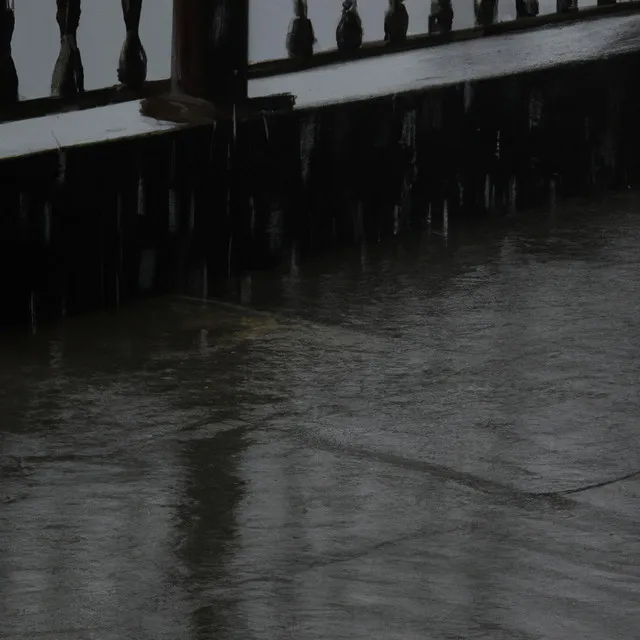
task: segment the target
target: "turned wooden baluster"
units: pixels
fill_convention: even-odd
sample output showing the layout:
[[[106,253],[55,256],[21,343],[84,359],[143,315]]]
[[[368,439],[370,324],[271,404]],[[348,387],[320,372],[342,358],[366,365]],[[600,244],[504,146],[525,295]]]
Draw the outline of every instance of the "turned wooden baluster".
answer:
[[[75,95],[84,91],[84,72],[80,52],[77,45],[77,33],[81,12],[81,0],[56,0],[57,4],[56,19],[60,30],[61,42],[60,52],[53,71],[51,91],[53,96],[65,97]]]
[[[14,0],[0,0],[0,106],[17,102],[18,100],[18,78],[14,62],[12,57],[11,44],[15,23]]]
[[[538,0],[516,0],[516,17],[519,18],[533,17],[539,15],[539,4]]]
[[[344,0],[342,4],[342,13],[336,31],[336,41],[339,50],[347,53],[352,52],[361,47],[363,38],[363,28],[361,19],[358,12],[357,4],[357,0]]]
[[[409,16],[403,0],[389,0],[389,5],[384,17],[384,40],[391,44],[397,44],[406,40],[409,22]]]
[[[452,29],[454,14],[451,0],[432,0],[430,13],[428,23],[428,33],[432,34],[441,33],[449,33]]]
[[[313,49],[316,39],[312,23],[308,16],[308,11],[307,0],[293,0],[294,10],[294,17],[290,24],[289,29],[287,34],[286,45],[289,56],[293,58],[305,59],[310,58],[313,54]]]
[[[128,88],[139,88],[145,82],[147,74],[147,56],[139,36],[139,27],[143,0],[121,0],[124,20],[126,28],[126,37],[120,55],[117,73],[119,81]]]
[[[558,13],[564,13],[578,10],[578,0],[557,0],[556,4]]]
[[[493,24],[497,18],[498,4],[498,0],[474,0],[474,7],[476,26],[488,26]]]

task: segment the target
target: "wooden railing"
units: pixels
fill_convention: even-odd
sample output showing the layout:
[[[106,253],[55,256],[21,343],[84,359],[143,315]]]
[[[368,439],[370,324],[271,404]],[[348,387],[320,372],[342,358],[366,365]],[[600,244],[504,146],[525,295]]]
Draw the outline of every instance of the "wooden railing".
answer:
[[[337,49],[314,52],[310,56],[290,55],[288,59],[266,60],[252,64],[249,68],[249,79],[256,79],[331,65],[347,61],[373,57],[399,51],[426,48],[450,43],[476,39],[494,35],[533,29],[558,24],[563,24],[609,16],[640,13],[640,1],[634,0],[617,3],[616,0],[597,0],[597,5],[579,9],[577,0],[557,0],[556,13],[537,15],[537,0],[515,0],[516,20],[496,22],[498,0],[468,0],[474,2],[475,18],[475,27],[452,30],[453,16],[450,0],[441,0],[432,4],[428,32],[402,37],[394,42],[384,41],[364,41],[356,48],[347,51]]]
[[[598,6],[578,11],[578,0],[557,0],[556,13],[538,16],[538,0],[514,0],[517,19],[511,22],[496,23],[498,0],[474,0],[476,27],[457,31],[452,30],[454,13],[451,0],[433,0],[426,34],[406,36],[411,17],[404,7],[404,0],[390,0],[384,24],[385,41],[365,43],[356,0],[343,0],[341,13],[336,15],[336,49],[314,54],[313,16],[308,13],[307,0],[293,0],[292,20],[287,37],[288,59],[265,61],[249,65],[247,52],[248,0],[174,0],[174,36],[172,62],[173,90],[179,83],[186,94],[198,95],[198,84],[214,85],[228,96],[246,94],[247,79],[274,75],[378,55],[394,51],[419,48],[562,22],[640,10],[640,1],[616,4],[616,0],[598,0]],[[143,7],[152,5],[142,0],[120,0],[126,33],[114,77],[120,84],[103,89],[85,91],[82,57],[76,36],[81,22],[81,0],[57,0],[56,19],[60,34],[60,51],[52,75],[50,97],[19,102],[19,79],[12,56],[11,47],[15,24],[14,0],[0,0],[0,123],[74,110],[91,108],[168,93],[172,85],[170,80],[147,82],[147,56],[138,31]],[[231,17],[233,33],[227,33],[212,49],[207,39],[216,37],[207,34],[214,30],[205,21],[218,19],[226,11]],[[216,64],[202,61],[211,50],[218,52]],[[212,99],[211,90],[199,96]]]
[[[56,20],[60,34],[60,49],[53,71],[51,83],[51,96],[65,99],[84,93],[84,72],[81,53],[77,41],[77,33],[81,18],[81,0],[56,0]],[[140,89],[145,83],[147,71],[147,62],[146,53],[139,37],[139,29],[143,0],[121,0],[123,17],[126,29],[126,36],[121,51],[116,75],[123,87],[131,89]],[[1,57],[0,78],[0,106],[4,107],[18,101],[18,90],[19,80],[12,57],[11,46],[15,23],[15,0],[0,0],[0,53]]]

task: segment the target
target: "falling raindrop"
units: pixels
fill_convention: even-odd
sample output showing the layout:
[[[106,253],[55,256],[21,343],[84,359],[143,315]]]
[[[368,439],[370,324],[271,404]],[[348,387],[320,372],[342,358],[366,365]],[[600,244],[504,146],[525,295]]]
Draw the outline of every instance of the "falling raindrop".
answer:
[[[358,240],[362,238],[364,231],[364,207],[362,201],[358,200],[356,207],[356,211],[354,225],[355,236]]]
[[[62,148],[56,137],[56,142],[58,146],[58,169],[56,179],[56,181],[59,186],[64,185],[66,180],[67,162],[67,153]]]
[[[511,176],[509,183],[509,207],[510,213],[514,213],[516,210],[517,188],[517,180],[516,176]]]
[[[539,127],[542,119],[543,101],[541,94],[533,90],[529,97],[529,130]]]
[[[64,351],[63,346],[63,342],[59,340],[51,340],[49,343],[49,365],[51,369],[57,372],[61,369],[63,360]]]
[[[123,266],[123,258],[124,260],[122,245],[123,240],[122,239],[122,197],[121,192],[118,192],[117,200],[116,215],[116,226],[118,238],[118,269],[122,270]]]
[[[201,355],[205,355],[209,345],[208,337],[210,332],[206,329],[201,329],[199,337],[199,350]]]
[[[360,247],[360,262],[361,270],[364,274],[367,270],[367,255],[366,244],[367,243],[363,242]]]
[[[464,91],[463,95],[464,103],[464,110],[466,114],[471,106],[473,98],[473,84],[470,82],[466,82],[464,85]]]
[[[215,136],[217,129],[217,121],[214,121],[212,126],[210,143],[209,152],[209,164],[212,165],[214,158],[215,140]]]
[[[557,181],[556,176],[552,176],[550,180],[549,187],[549,200],[551,209],[554,209],[556,205],[557,195]]]
[[[240,286],[240,303],[248,306],[251,304],[252,288],[252,279],[250,275],[246,275],[241,279]]]
[[[51,203],[47,202],[44,207],[43,218],[43,229],[44,241],[45,245],[49,245],[51,241],[51,226],[52,210]]]
[[[252,195],[249,200],[250,212],[250,229],[252,238],[255,234],[256,220],[256,212],[255,201]]]
[[[175,233],[178,227],[178,199],[176,189],[172,188],[169,191],[169,205],[168,228],[170,233]]]
[[[448,217],[449,213],[448,212],[448,201],[446,198],[444,202],[443,213],[443,236],[446,240],[448,237],[449,222]]]
[[[233,106],[233,143],[235,147],[237,135],[237,122],[236,105],[234,101]]]
[[[23,192],[20,192],[19,197],[19,216],[22,228],[26,228],[28,221],[28,205],[29,199],[28,195]]]
[[[290,276],[297,278],[299,275],[299,249],[297,244],[294,240],[290,250],[289,265]]]
[[[300,134],[300,157],[302,177],[302,181],[306,185],[309,177],[311,158],[312,152],[315,144],[316,126],[315,120],[313,116],[308,116],[301,125]]]
[[[144,183],[142,175],[139,175],[138,185],[137,204],[137,213],[140,217],[146,215],[146,201]]]
[[[202,298],[207,300],[208,296],[208,289],[209,291],[208,282],[208,270],[206,258],[203,263],[202,287]]]
[[[117,195],[116,214],[117,228],[119,232],[121,229],[122,207],[122,194],[119,190]]]
[[[31,290],[29,301],[30,325],[32,333],[35,334],[37,329],[36,318],[35,295],[36,294]]]
[[[490,176],[488,173],[485,175],[484,196],[484,205],[486,210],[490,210],[491,200],[491,181]]]
[[[283,226],[284,216],[279,204],[270,211],[268,227],[267,230],[267,234],[269,238],[269,246],[271,251],[277,250],[282,246]]]
[[[195,192],[192,187],[190,198],[189,224],[189,232],[193,231],[195,227]]]

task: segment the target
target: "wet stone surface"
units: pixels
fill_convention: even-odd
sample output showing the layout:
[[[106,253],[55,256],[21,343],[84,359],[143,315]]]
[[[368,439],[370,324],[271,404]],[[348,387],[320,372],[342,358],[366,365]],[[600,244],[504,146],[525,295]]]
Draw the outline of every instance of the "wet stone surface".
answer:
[[[29,335],[5,333],[0,340],[0,637],[79,639],[297,639],[370,638],[628,640],[640,632],[638,477],[569,495],[561,492],[621,477],[640,469],[638,309],[640,282],[638,198],[627,195],[451,228],[448,238],[426,235],[342,252],[279,272],[244,278],[241,295],[246,308],[174,298],[155,299],[112,314],[86,315]]]

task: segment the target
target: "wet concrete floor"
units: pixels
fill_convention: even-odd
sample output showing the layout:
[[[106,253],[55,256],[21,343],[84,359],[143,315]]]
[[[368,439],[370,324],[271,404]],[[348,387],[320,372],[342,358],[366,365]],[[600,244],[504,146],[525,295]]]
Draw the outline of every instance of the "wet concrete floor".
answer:
[[[585,203],[451,228],[449,237],[423,235],[341,252],[242,281],[241,307],[170,297],[144,302],[117,313],[88,315],[28,335],[13,333],[0,337],[0,638],[113,639],[480,639],[629,640],[640,636],[640,450],[640,198],[620,194]]]

